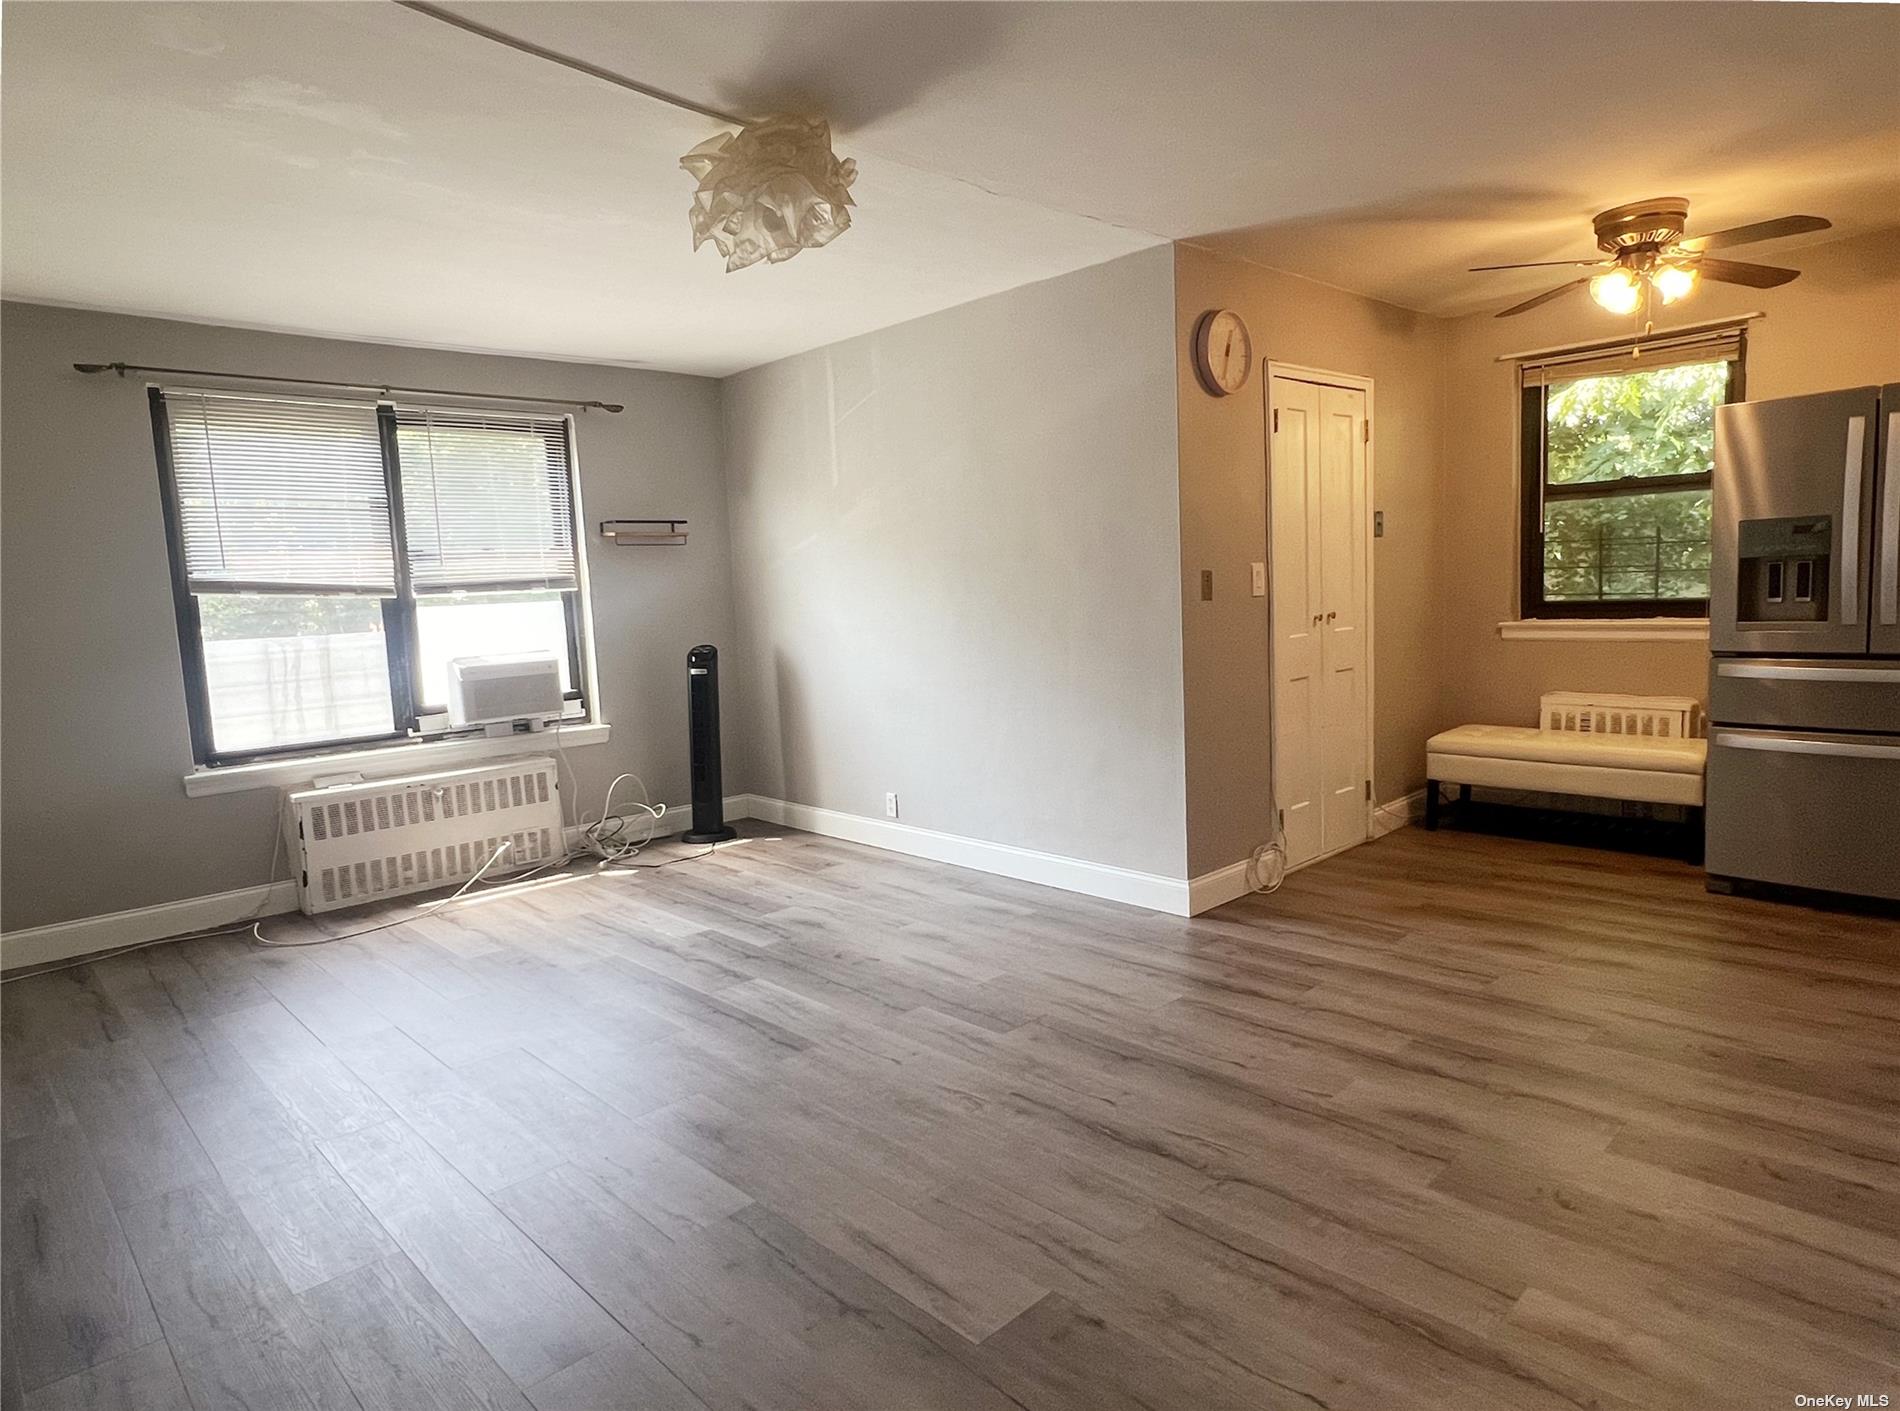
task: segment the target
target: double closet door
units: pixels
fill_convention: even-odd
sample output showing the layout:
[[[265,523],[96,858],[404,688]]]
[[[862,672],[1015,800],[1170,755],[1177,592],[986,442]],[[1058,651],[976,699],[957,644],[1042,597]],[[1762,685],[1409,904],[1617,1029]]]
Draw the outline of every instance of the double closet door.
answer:
[[[1369,830],[1367,567],[1367,391],[1274,375],[1268,390],[1274,779],[1290,867],[1363,842]]]

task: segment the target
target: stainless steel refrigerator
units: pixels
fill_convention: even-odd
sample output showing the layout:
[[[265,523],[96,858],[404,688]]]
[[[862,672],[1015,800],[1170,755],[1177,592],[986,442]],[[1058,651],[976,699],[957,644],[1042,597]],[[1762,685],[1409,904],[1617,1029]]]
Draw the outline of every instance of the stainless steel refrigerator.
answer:
[[[1713,498],[1706,866],[1714,886],[1740,880],[1900,900],[1900,388],[1899,384],[1724,406],[1717,411]]]

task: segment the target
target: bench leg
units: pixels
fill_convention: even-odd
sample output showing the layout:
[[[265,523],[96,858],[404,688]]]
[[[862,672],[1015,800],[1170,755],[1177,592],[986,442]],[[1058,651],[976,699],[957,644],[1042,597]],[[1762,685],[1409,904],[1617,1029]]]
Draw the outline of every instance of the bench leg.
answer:
[[[1459,802],[1461,806],[1469,804],[1471,800],[1471,792],[1472,786],[1468,784],[1461,784],[1459,787]]]
[[[1424,826],[1428,831],[1437,829],[1439,818],[1439,787],[1437,781],[1428,779],[1425,788]]]

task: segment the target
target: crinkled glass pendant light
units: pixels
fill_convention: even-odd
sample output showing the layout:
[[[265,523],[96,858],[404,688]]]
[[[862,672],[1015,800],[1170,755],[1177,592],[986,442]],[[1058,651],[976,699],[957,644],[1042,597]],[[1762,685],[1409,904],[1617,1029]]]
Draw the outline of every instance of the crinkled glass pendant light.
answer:
[[[832,149],[828,123],[822,119],[782,116],[743,125],[737,134],[723,133],[695,147],[681,158],[681,166],[699,180],[690,213],[695,250],[710,239],[725,258],[728,273],[764,261],[779,263],[806,249],[823,246],[850,227],[850,189],[857,173],[854,160],[838,160]]]

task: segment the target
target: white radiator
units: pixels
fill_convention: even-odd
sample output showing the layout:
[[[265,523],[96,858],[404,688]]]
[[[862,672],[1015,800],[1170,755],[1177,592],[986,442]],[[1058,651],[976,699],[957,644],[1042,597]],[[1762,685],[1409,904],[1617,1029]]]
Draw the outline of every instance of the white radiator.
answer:
[[[1684,739],[1701,737],[1705,731],[1702,703],[1692,698],[1644,696],[1604,693],[1551,692],[1540,698],[1540,727],[1545,730],[1610,735]]]
[[[403,894],[467,882],[506,843],[486,875],[494,876],[555,860],[564,846],[558,770],[550,757],[532,757],[464,770],[295,792],[288,796],[285,825],[302,911],[312,914]]]

